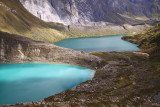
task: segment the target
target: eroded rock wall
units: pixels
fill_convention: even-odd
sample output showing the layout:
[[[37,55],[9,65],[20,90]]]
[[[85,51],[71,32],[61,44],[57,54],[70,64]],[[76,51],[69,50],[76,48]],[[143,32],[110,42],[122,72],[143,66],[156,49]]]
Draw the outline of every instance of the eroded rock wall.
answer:
[[[91,67],[101,66],[101,65],[103,61],[101,58],[94,56],[84,52],[71,50],[72,49],[67,49],[55,46],[55,45],[50,44],[42,42],[37,42],[32,40],[25,37],[20,36],[16,35],[12,35],[7,33],[0,32],[0,63],[14,63],[31,62],[50,63],[60,63],[67,64],[80,65],[86,67],[93,68]]]

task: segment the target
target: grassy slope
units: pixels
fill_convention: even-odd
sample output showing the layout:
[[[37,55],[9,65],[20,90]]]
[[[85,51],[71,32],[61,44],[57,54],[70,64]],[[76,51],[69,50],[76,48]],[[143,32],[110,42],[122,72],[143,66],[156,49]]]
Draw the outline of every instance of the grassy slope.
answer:
[[[158,23],[158,24],[154,26],[147,29],[141,33],[136,35],[128,35],[122,38],[129,41],[135,43],[139,44],[139,46],[142,50],[153,54],[154,55],[160,55],[160,23]]]
[[[127,31],[126,32],[123,28],[119,31],[116,29],[112,31],[113,30],[108,30],[108,28],[104,29],[105,28],[82,28],[84,27],[76,28],[74,29],[69,31],[64,29],[68,28],[66,27],[62,24],[59,24],[51,22],[45,22],[36,17],[27,11],[21,4],[18,0],[1,0],[0,3],[0,31],[7,32],[12,34],[16,34],[28,37],[32,39],[40,41],[44,41],[52,43],[56,42],[63,39],[70,38],[79,37],[98,36],[108,35],[115,34],[120,34],[129,33],[130,35],[130,29]],[[81,29],[85,29],[86,30],[81,30]],[[131,29],[132,33],[133,32],[132,30],[134,29]]]
[[[4,32],[8,32],[9,33],[22,35],[33,39],[36,40],[44,41],[49,42],[54,42],[60,40],[67,37],[63,34],[59,31],[55,29],[52,28],[54,27],[50,25],[50,24],[43,21],[34,16],[27,11],[21,4],[18,0],[1,0],[0,3],[0,30]]]

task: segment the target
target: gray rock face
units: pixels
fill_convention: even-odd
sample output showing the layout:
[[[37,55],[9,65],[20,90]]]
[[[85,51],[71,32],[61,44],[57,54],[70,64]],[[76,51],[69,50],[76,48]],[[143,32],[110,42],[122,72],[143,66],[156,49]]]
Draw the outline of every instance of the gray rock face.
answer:
[[[111,23],[121,24],[128,23],[134,24],[143,22],[147,20],[158,20],[160,19],[160,15],[158,15],[160,12],[159,4],[160,4],[157,0],[19,0],[24,6],[27,10],[36,16],[46,21],[53,22],[64,23],[62,24],[69,25],[73,24],[76,25],[105,25]]]
[[[52,44],[41,42],[37,42],[28,38],[16,35],[12,35],[7,33],[0,32],[0,63],[17,63],[32,62],[51,63],[63,63],[67,64],[78,65],[94,69],[96,69],[92,67],[97,67],[101,65],[102,65],[103,60],[100,58],[93,55],[91,55],[87,53],[79,51],[76,51],[69,49],[59,47]]]

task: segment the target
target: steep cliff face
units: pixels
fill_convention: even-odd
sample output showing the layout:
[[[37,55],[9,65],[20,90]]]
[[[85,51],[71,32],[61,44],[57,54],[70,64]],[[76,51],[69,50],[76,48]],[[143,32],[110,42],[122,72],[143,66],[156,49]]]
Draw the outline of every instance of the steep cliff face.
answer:
[[[160,2],[157,0],[20,0],[20,1],[26,8],[30,12],[43,20],[53,22],[57,22],[62,23],[67,25],[71,24],[92,25],[104,25],[112,23],[121,24],[127,23],[134,24],[141,23],[150,20],[160,20],[160,14],[159,16],[160,10]]]

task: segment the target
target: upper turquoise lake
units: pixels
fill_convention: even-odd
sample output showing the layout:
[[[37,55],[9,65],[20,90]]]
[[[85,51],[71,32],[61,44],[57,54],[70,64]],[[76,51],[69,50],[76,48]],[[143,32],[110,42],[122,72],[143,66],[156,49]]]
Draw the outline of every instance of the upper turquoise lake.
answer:
[[[55,45],[66,48],[88,52],[110,52],[115,51],[119,52],[124,51],[138,51],[139,49],[136,44],[131,43],[127,41],[120,39],[125,35],[111,35],[109,36],[110,35],[106,36],[93,37],[81,38],[76,38],[66,39],[55,43]]]
[[[0,105],[5,104],[13,104],[25,102],[38,101],[43,99],[47,97],[61,92],[65,90],[70,89],[75,86],[79,84],[92,78],[94,74],[93,70],[81,67],[69,65],[48,64],[47,64],[25,63],[23,64],[0,64]]]

